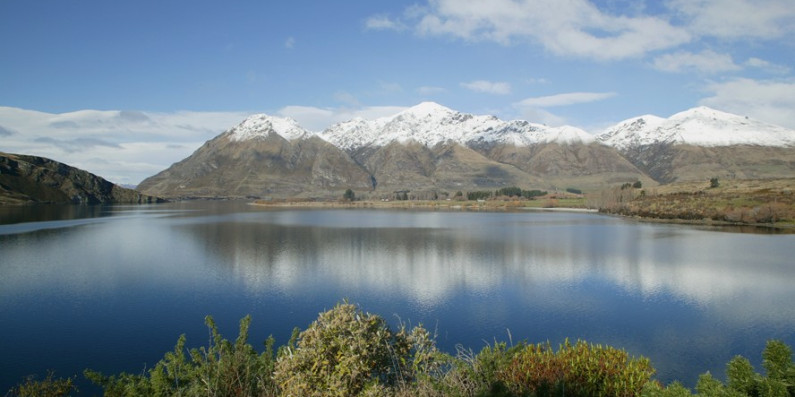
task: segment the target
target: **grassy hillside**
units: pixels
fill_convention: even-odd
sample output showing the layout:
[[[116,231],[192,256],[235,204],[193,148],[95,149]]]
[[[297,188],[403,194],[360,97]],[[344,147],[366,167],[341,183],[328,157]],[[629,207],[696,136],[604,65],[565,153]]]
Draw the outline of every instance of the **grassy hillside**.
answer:
[[[779,179],[749,180],[739,179],[725,180],[717,179],[707,181],[675,183],[647,189],[622,188],[618,187],[604,191],[591,197],[590,204],[605,212],[653,219],[685,221],[703,223],[759,225],[791,228],[795,226],[795,178]]]

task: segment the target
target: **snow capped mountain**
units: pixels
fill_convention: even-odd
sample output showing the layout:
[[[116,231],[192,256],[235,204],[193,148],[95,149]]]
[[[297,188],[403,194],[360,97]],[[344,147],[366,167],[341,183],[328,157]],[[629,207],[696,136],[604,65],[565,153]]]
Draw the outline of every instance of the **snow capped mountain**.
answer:
[[[673,115],[667,119],[649,115],[629,119],[609,128],[597,136],[596,141],[624,150],[629,148],[660,143],[675,144],[688,144],[697,146],[716,147],[739,145],[746,145],[780,147],[788,147],[795,146],[795,131],[755,120],[705,107],[697,107]]]
[[[429,147],[449,141],[464,144],[476,142],[504,143],[525,146],[536,143],[559,142],[564,143],[581,142],[590,143],[594,138],[585,131],[572,127],[560,127],[554,128],[519,120],[506,122],[489,115],[476,115],[461,113],[432,102],[424,102],[394,115],[374,120],[365,120],[360,118],[337,124],[323,131],[319,136],[336,146],[346,150],[369,146],[384,146],[391,142],[402,142],[415,141]]]
[[[594,141],[623,150],[630,148],[661,143],[716,147],[739,145],[782,147],[795,147],[795,131],[706,107],[698,107],[675,114],[668,118],[646,115],[625,120],[595,136],[581,129],[570,126],[552,127],[521,120],[504,121],[490,115],[475,115],[458,112],[433,102],[424,102],[393,115],[371,120],[358,118],[335,124],[317,135],[301,127],[295,120],[259,114],[251,116],[227,132],[233,141],[263,138],[273,132],[289,140],[318,136],[341,149],[349,151],[365,147],[383,147],[392,142],[406,143],[412,141],[430,147],[450,141],[464,145],[477,144],[507,144],[520,147],[544,143],[590,143]]]
[[[227,132],[229,138],[233,141],[244,141],[254,139],[267,137],[271,132],[275,133],[288,140],[300,139],[312,135],[312,133],[304,129],[294,120],[290,118],[283,118],[261,114],[257,114],[248,117],[238,125],[234,127]]]

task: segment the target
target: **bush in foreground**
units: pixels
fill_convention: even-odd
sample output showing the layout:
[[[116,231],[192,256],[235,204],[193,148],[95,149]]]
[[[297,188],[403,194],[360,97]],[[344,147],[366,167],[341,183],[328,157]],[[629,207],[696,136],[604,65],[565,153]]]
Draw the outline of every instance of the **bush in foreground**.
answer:
[[[247,342],[250,316],[241,320],[239,337],[230,342],[220,335],[211,317],[205,318],[212,337],[207,347],[187,349],[184,335],[180,337],[173,351],[167,353],[151,370],[138,375],[125,373],[108,376],[89,370],[85,372],[87,378],[102,387],[105,396],[455,396],[636,396],[661,397],[692,396],[694,392],[675,382],[666,387],[651,378],[655,371],[647,358],[631,358],[624,350],[578,341],[573,344],[567,340],[555,351],[549,343],[537,344],[496,342],[483,348],[479,353],[460,347],[454,356],[439,352],[430,333],[421,326],[408,330],[403,326],[393,332],[382,317],[363,312],[354,305],[344,302],[323,313],[303,332],[294,331],[294,337],[274,355],[272,337],[266,340],[264,353],[259,353]],[[728,363],[726,384],[707,373],[700,376],[695,391],[697,396],[795,397],[795,368],[790,347],[779,341],[769,341],[762,354],[765,375],[757,373],[747,359],[738,355]],[[56,379],[51,375],[43,380],[28,379],[8,392],[6,396],[66,396],[75,391],[72,378]]]
[[[421,374],[425,373],[433,363],[436,350],[433,341],[421,325],[408,332],[403,327],[396,333],[390,330],[383,318],[363,312],[347,301],[324,313],[304,331],[299,334],[296,347],[287,346],[278,357],[273,377],[284,395],[297,396],[334,396],[387,395],[387,390],[410,384]]]

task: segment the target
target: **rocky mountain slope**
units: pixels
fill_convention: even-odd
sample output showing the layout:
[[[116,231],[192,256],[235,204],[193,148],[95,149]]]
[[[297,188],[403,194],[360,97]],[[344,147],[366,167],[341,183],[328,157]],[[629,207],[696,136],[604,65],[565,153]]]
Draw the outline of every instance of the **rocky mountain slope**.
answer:
[[[137,187],[143,192],[170,197],[286,197],[313,196],[316,192],[341,191],[349,188],[361,191],[372,190],[373,184],[371,177],[344,152],[310,132],[303,129],[293,120],[263,115],[255,115],[246,119],[242,123],[207,142],[190,156],[165,170],[141,182]]]
[[[40,157],[16,154],[0,153],[0,204],[57,203],[88,204],[113,203],[148,203],[162,201],[156,197],[142,194],[134,190],[121,187],[90,173],[53,160]]]
[[[189,157],[141,183],[138,187],[147,193],[173,197],[264,197],[337,197],[347,188],[376,197],[404,190],[432,192],[487,190],[509,186],[545,189],[575,187],[588,190],[627,182],[642,181],[646,186],[675,181],[723,177],[766,178],[792,175],[795,167],[795,131],[702,107],[683,112],[666,119],[654,116],[643,116],[624,121],[596,136],[574,127],[551,127],[519,120],[503,121],[495,117],[464,114],[427,101],[391,116],[372,120],[356,119],[334,125],[317,135],[305,130],[292,120],[258,114],[206,143]]]

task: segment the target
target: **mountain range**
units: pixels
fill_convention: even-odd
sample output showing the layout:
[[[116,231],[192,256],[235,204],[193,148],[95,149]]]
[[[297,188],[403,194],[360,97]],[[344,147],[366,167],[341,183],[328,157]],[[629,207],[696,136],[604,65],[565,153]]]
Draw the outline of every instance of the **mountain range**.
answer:
[[[416,196],[450,194],[456,191],[490,190],[511,186],[546,189],[575,187],[582,190],[598,189],[615,184],[639,181],[646,185],[712,178],[771,178],[792,176],[795,169],[795,131],[705,107],[694,108],[666,118],[649,115],[628,119],[595,136],[573,126],[553,127],[519,120],[504,121],[492,116],[461,113],[432,102],[425,102],[391,116],[370,120],[359,118],[336,124],[319,133],[309,132],[293,120],[262,114],[254,115],[205,143],[190,156],[142,182],[137,188],[147,194],[165,197],[338,197],[346,188],[373,197],[387,197],[397,191],[409,191]]]

